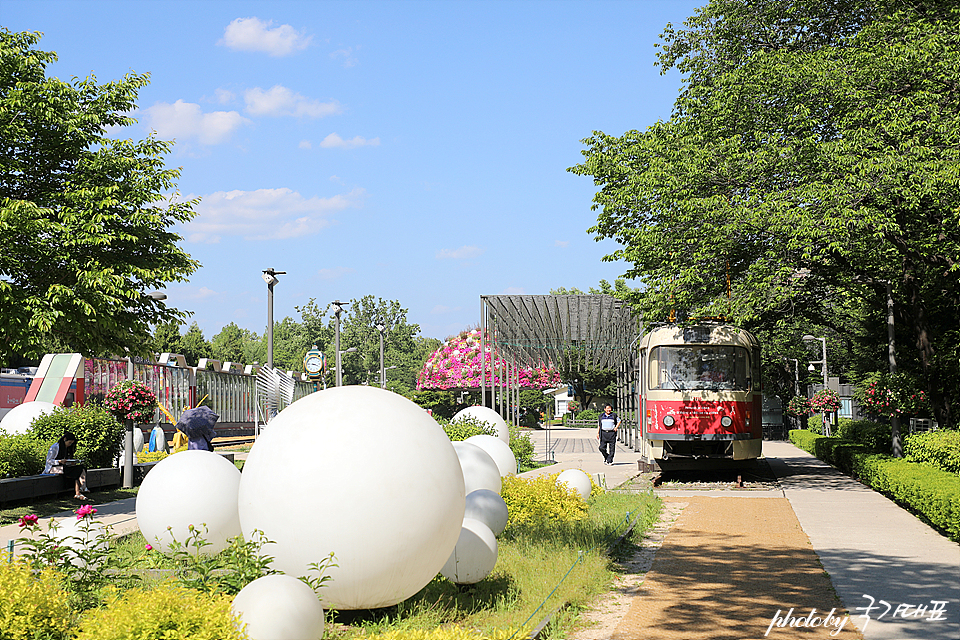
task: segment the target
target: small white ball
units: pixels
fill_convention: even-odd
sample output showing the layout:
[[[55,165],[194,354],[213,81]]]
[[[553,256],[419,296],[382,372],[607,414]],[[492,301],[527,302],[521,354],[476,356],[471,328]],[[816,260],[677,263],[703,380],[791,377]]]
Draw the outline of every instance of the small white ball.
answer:
[[[42,401],[35,401],[31,402],[25,402],[14,407],[0,420],[0,430],[4,431],[9,435],[14,435],[26,433],[30,428],[34,420],[43,415],[52,414],[57,406],[51,403]]]
[[[569,488],[578,492],[585,501],[589,499],[592,491],[592,484],[590,476],[581,470],[577,469],[567,469],[559,474],[556,481],[558,485],[565,485]]]
[[[167,551],[174,537],[181,544],[185,543],[190,535],[190,524],[200,530],[200,534],[210,545],[202,548],[201,553],[213,555],[226,548],[229,539],[241,534],[238,506],[238,494],[241,474],[234,464],[217,454],[201,450],[188,450],[167,457],[154,466],[144,478],[136,499],[136,513],[139,527],[146,540],[162,551]]]
[[[498,547],[496,539],[492,531],[482,522],[466,517],[463,522],[459,539],[453,552],[441,570],[442,575],[456,584],[473,584],[482,580],[492,572],[496,564],[498,553]]]
[[[489,527],[496,537],[505,529],[509,516],[509,510],[504,500],[499,494],[487,489],[479,489],[467,494],[464,517],[481,521]]]
[[[508,427],[505,421],[498,412],[487,407],[479,406],[473,406],[462,409],[454,416],[451,422],[456,422],[459,417],[469,416],[475,419],[489,423],[495,428],[498,437],[502,440],[509,446],[510,436]]]
[[[516,475],[517,469],[517,463],[516,458],[509,446],[500,439],[496,437],[483,434],[468,437],[465,442],[474,444],[488,453],[494,460],[499,470],[501,477]]]
[[[464,480],[465,492],[468,494],[478,489],[487,489],[499,494],[501,487],[501,478],[499,469],[491,456],[477,445],[463,441],[452,443],[460,462]]]
[[[235,596],[232,606],[233,615],[246,625],[245,630],[250,640],[320,640],[324,632],[324,611],[317,595],[311,588],[299,579],[282,574],[262,576],[248,584]]]

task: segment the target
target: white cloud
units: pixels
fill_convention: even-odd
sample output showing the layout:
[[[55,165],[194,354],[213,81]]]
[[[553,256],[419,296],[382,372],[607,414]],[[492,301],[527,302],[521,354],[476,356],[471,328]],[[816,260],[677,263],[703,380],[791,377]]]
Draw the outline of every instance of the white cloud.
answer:
[[[324,280],[333,280],[338,279],[343,276],[354,272],[354,269],[346,267],[337,267],[332,269],[325,268],[318,270],[317,276]]]
[[[320,142],[320,147],[325,148],[335,148],[350,149],[362,146],[379,146],[380,142],[379,136],[368,140],[360,136],[356,136],[349,140],[344,140],[336,133],[331,133]]]
[[[443,314],[456,312],[461,310],[461,307],[450,307],[443,305],[437,305],[431,309],[431,314]]]
[[[556,239],[555,244],[556,247],[565,248],[569,245],[569,241],[565,241],[557,240]]]
[[[347,68],[353,67],[359,64],[359,60],[354,56],[352,47],[338,50],[330,53],[330,57],[334,59],[342,59],[343,66]]]
[[[443,249],[437,253],[435,257],[438,259],[468,259],[478,257],[484,253],[484,250],[475,246],[466,245],[454,250]]]
[[[509,287],[502,291],[500,295],[522,295],[526,294],[525,289],[520,287]]]
[[[236,130],[250,121],[235,111],[217,111],[209,113],[203,113],[200,105],[177,100],[174,104],[158,103],[143,110],[145,123],[149,127],[157,131],[160,138],[175,138],[179,140],[195,139],[202,145],[213,145],[226,142]]]
[[[308,140],[303,140],[299,143],[298,147],[302,149],[311,149],[312,147],[312,143]]]
[[[249,240],[287,239],[315,234],[332,223],[331,215],[338,211],[361,206],[366,192],[360,188],[328,198],[313,197],[305,198],[299,193],[288,188],[249,190],[220,191],[204,196],[196,209],[198,216],[184,226],[184,236],[191,242],[217,243],[222,236],[241,236]],[[186,200],[197,196],[191,195]]]
[[[335,101],[326,102],[310,99],[281,85],[276,85],[268,90],[264,90],[258,87],[245,91],[244,96],[247,112],[252,115],[269,116],[292,116],[318,118],[341,113],[343,109],[341,105]]]
[[[215,90],[215,97],[216,101],[220,104],[226,104],[233,101],[237,97],[234,93],[228,90],[219,88]]]
[[[270,29],[273,21],[263,21],[255,17],[234,19],[225,29],[223,38],[217,43],[231,49],[245,51],[265,52],[272,56],[286,56],[296,51],[305,49],[310,43],[312,36],[306,36],[296,30],[290,25],[285,24]]]

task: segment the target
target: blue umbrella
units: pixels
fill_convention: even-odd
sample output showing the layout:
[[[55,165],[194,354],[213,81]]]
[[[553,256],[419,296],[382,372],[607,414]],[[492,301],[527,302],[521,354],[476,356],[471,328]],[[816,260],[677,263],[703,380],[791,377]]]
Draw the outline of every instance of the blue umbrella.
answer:
[[[190,448],[194,448],[194,442],[204,442],[207,446],[202,448],[212,449],[210,442],[216,435],[214,426],[219,418],[218,414],[214,413],[209,407],[203,405],[184,411],[177,423],[176,428],[184,433],[191,442]]]

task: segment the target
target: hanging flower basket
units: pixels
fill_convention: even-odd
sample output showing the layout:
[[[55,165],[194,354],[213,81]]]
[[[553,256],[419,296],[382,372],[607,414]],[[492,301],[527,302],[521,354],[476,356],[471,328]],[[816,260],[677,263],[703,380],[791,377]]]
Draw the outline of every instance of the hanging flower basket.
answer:
[[[811,411],[811,403],[809,399],[803,396],[794,396],[789,402],[786,407],[786,413],[791,416],[798,417],[809,414]]]
[[[116,384],[107,394],[104,400],[104,407],[120,420],[130,419],[137,423],[145,423],[152,420],[157,403],[155,394],[140,381],[125,380]]]
[[[839,394],[835,391],[831,389],[824,389],[817,392],[810,401],[811,408],[814,412],[821,413],[831,413],[838,410],[841,405]]]

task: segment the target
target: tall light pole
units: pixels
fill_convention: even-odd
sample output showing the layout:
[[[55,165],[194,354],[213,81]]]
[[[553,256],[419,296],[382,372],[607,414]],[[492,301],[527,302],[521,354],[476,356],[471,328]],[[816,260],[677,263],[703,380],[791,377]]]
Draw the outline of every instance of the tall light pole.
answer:
[[[275,275],[283,275],[287,272],[279,271],[275,271],[272,267],[263,270],[262,277],[267,284],[268,288],[267,307],[267,365],[271,370],[273,367],[273,331],[274,327],[273,314],[273,303],[274,295],[273,293],[274,285],[279,282]]]
[[[353,353],[357,351],[357,347],[351,347],[344,350],[337,350],[337,386],[342,386],[341,358],[340,359],[341,354],[349,353]]]
[[[386,327],[383,322],[378,320],[377,324],[375,326],[379,333],[380,343],[379,341],[380,351],[380,385],[381,389],[385,388],[384,352],[384,336]]]
[[[815,371],[814,364],[822,364],[822,371],[824,388],[827,388],[828,381],[827,358],[827,350],[825,337],[820,337],[820,338],[807,334],[802,337],[802,340],[807,341],[812,341],[819,340],[822,344],[822,360],[816,361],[811,361],[808,367],[808,371]]]
[[[334,300],[331,304],[337,308],[334,313],[335,317],[335,386],[342,386],[341,369],[340,332],[340,317],[343,310],[343,306],[349,303],[343,303],[338,300]]]
[[[811,361],[808,367],[808,371],[815,371],[814,364],[822,364],[822,369],[824,390],[828,389],[828,379],[827,360],[826,341],[825,337],[818,338],[811,335],[807,334],[801,337],[805,341],[814,341],[819,340],[822,344],[822,361]],[[823,435],[831,436],[830,424],[826,411],[823,414]]]

